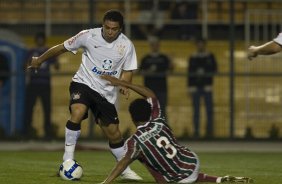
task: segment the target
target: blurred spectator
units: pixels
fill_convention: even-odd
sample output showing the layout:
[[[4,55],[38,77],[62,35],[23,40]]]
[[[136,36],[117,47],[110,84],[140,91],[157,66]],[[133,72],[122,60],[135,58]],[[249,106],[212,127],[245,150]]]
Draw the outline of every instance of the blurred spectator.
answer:
[[[189,2],[179,2],[181,3],[176,3],[173,9],[171,14],[171,18],[175,20],[197,20],[197,11],[198,7],[197,3]],[[184,23],[177,26],[177,27],[179,38],[183,40],[190,39],[194,39],[196,32],[196,25],[194,24],[190,24]]]
[[[167,9],[167,5],[163,3],[159,3],[158,1],[146,0],[139,3],[139,13],[138,22],[140,23],[138,26],[138,31],[140,35],[139,36],[143,39],[147,39],[148,36],[152,36],[161,35],[161,34],[163,30],[164,22],[164,9]]]
[[[2,95],[2,86],[4,86],[5,81],[8,79],[9,75],[9,67],[7,59],[4,55],[0,53],[0,106],[1,104],[1,98],[3,98]]]
[[[168,92],[167,83],[167,72],[172,71],[173,67],[172,63],[168,56],[167,56],[163,53],[160,52],[160,43],[158,38],[156,37],[149,37],[148,41],[150,46],[151,51],[141,59],[140,71],[144,74],[144,85],[153,90],[157,97],[158,97],[163,115],[166,116],[167,96],[167,90]]]
[[[26,95],[25,122],[24,133],[27,138],[36,136],[36,132],[32,126],[32,122],[33,110],[37,100],[37,98],[40,98],[42,104],[44,115],[44,136],[46,139],[50,139],[52,135],[51,136],[52,131],[51,120],[51,88],[50,67],[52,64],[57,71],[59,68],[59,63],[55,58],[43,63],[38,71],[34,71],[28,70],[26,80],[27,80],[26,87]],[[35,42],[36,46],[30,50],[28,54],[28,58],[25,65],[29,65],[32,56],[39,56],[49,49],[46,45],[46,38],[44,33],[37,33],[35,36]]]
[[[217,71],[217,62],[213,54],[206,50],[206,42],[203,38],[196,41],[196,45],[197,51],[189,58],[188,71],[188,90],[190,93],[192,98],[192,102],[194,110],[193,118],[194,126],[194,137],[197,138],[199,137],[200,110],[200,106],[201,98],[203,98],[205,102],[206,113],[207,117],[206,130],[206,138],[213,137],[213,95],[212,90],[213,80],[213,76]]]

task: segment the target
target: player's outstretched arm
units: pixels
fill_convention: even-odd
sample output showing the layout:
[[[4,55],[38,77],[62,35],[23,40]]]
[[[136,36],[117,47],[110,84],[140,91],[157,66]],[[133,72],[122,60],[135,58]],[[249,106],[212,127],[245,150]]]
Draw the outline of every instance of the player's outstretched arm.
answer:
[[[135,84],[133,84],[129,82],[122,80],[116,78],[108,75],[102,75],[101,78],[106,80],[110,82],[111,84],[112,85],[117,86],[121,86],[126,87],[134,91],[144,97],[150,98],[149,97],[155,98],[156,97],[153,91],[148,88],[147,87]]]
[[[110,183],[122,173],[128,165],[130,165],[131,162],[132,164],[133,159],[132,159],[128,156],[124,156],[123,159],[120,160],[113,169],[105,180],[105,181],[100,184],[106,184]]]
[[[42,63],[50,58],[55,57],[59,55],[68,51],[64,46],[63,43],[58,45],[57,45],[49,49],[44,53],[41,56],[37,57],[32,57],[32,59],[30,65],[29,64],[28,68],[32,68],[36,69],[40,67]]]
[[[271,42],[268,42],[262,45],[258,46],[251,46],[248,48],[247,55],[249,60],[251,60],[259,55],[269,55],[277,53],[281,51],[282,49],[282,47],[277,43],[273,41],[269,41]]]

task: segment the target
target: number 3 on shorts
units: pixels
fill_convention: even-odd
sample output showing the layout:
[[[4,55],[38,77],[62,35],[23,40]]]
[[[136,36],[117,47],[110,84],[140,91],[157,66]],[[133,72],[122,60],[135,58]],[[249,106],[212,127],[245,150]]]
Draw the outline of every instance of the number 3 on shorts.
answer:
[[[157,145],[159,148],[163,148],[162,147],[167,150],[168,153],[166,155],[167,158],[171,159],[175,156],[177,152],[176,148],[172,145],[170,143],[168,139],[166,139],[168,138],[163,136],[157,139]]]

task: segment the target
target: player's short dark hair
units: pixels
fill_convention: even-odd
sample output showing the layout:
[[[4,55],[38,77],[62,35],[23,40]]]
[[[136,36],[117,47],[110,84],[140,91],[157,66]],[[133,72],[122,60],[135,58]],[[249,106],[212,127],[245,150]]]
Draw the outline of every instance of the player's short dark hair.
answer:
[[[129,111],[131,115],[132,120],[135,122],[145,122],[150,120],[151,110],[151,105],[144,99],[137,99],[132,102],[131,103],[129,107]]]
[[[121,12],[117,10],[111,10],[107,11],[104,15],[103,22],[105,22],[106,20],[115,21],[113,22],[118,22],[121,28],[122,27],[124,26],[124,18]]]

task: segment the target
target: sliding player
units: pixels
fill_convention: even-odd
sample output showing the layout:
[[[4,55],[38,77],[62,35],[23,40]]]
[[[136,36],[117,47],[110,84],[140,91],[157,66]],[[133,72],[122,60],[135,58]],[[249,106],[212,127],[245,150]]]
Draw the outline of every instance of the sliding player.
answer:
[[[144,98],[134,100],[129,106],[129,110],[133,122],[136,126],[137,130],[134,135],[129,138],[126,143],[127,147],[127,151],[125,157],[119,161],[103,183],[106,184],[111,182],[122,173],[125,168],[136,159],[143,163],[155,179],[157,183],[168,183],[172,182],[181,183],[208,182],[220,183],[229,182],[251,183],[253,181],[251,178],[243,177],[223,176],[225,177],[210,176],[199,172],[200,164],[198,156],[192,151],[189,148],[179,145],[167,124],[164,118],[160,117],[160,108],[159,103],[154,93],[149,89],[145,87],[129,83],[107,75],[105,75],[101,78],[108,80],[111,85],[129,88],[144,97]]]

